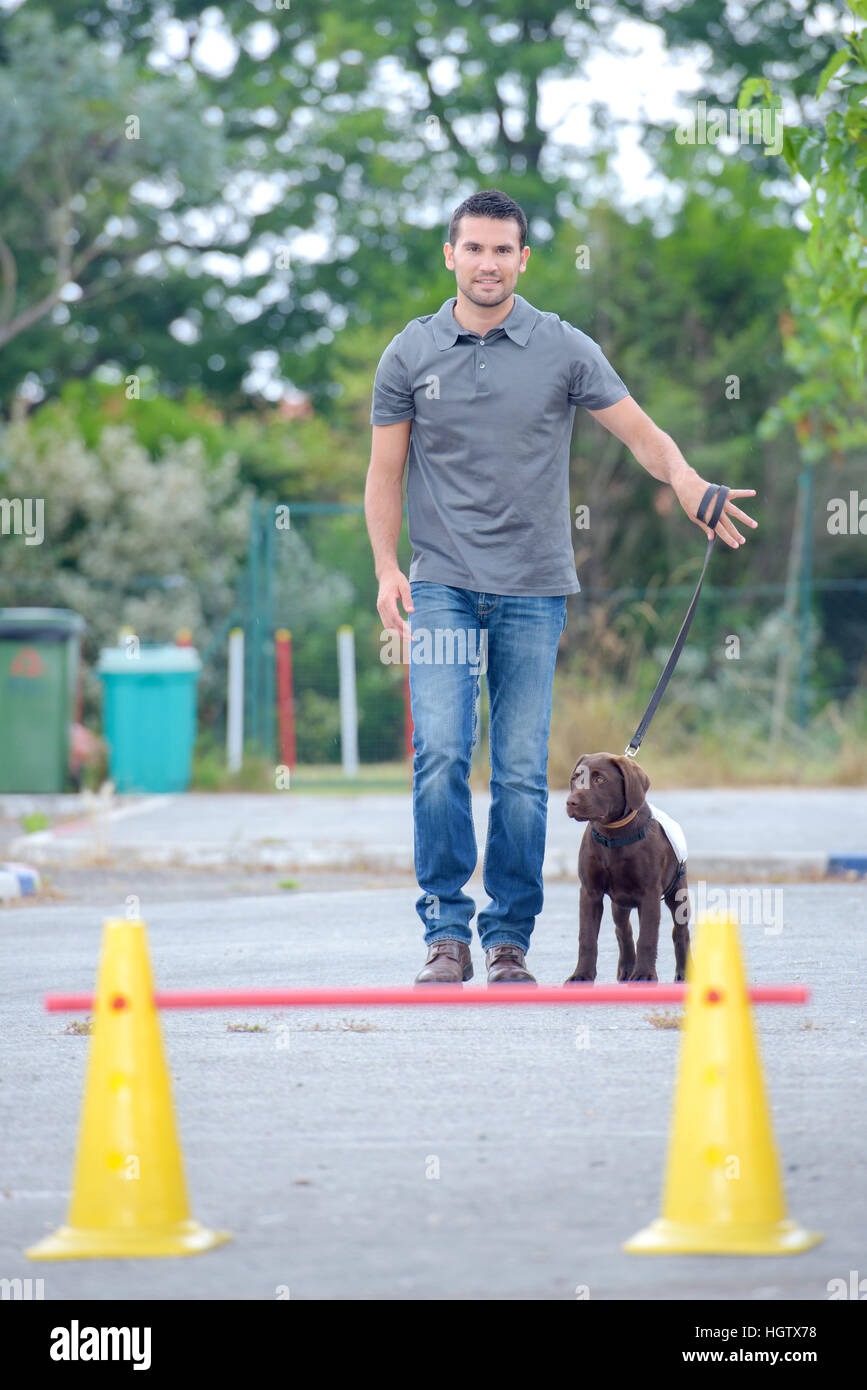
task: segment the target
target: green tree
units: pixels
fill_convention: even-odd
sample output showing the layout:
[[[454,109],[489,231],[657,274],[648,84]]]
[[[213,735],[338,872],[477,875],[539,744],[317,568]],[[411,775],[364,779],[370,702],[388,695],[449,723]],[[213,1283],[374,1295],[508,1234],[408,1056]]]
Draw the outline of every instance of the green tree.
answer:
[[[397,8],[391,0],[325,0],[283,9],[267,0],[225,0],[219,10],[188,0],[170,0],[158,9],[139,0],[111,8],[76,0],[30,0],[6,25],[7,63],[26,13],[49,15],[67,43],[86,33],[92,47],[111,45],[161,90],[175,80],[189,116],[181,143],[196,144],[198,112],[219,123],[230,177],[194,227],[179,229],[170,253],[117,273],[115,289],[101,304],[66,306],[80,339],[58,351],[57,332],[27,336],[29,365],[54,392],[61,377],[85,374],[101,363],[148,363],[164,392],[196,384],[235,408],[253,388],[247,374],[256,354],[262,354],[274,394],[287,379],[310,394],[319,414],[339,409],[341,384],[331,375],[346,328],[381,330],[424,311],[444,281],[437,259],[448,213],[464,194],[479,186],[503,186],[527,208],[534,245],[549,247],[559,226],[592,200],[615,137],[603,101],[593,104],[593,147],[589,152],[570,139],[570,117],[551,130],[539,119],[545,82],[581,75],[596,49],[611,44],[616,18],[635,15],[662,26],[671,44],[709,44],[717,65],[786,63],[793,86],[815,62],[815,48],[779,5],[751,4],[745,17],[729,19],[721,0],[678,7],[673,13],[653,0],[603,7],[530,0],[419,0]],[[219,23],[229,58],[219,71],[206,63],[203,36]],[[27,368],[23,355],[2,361],[3,380],[17,382]],[[298,249],[300,235],[321,233],[324,248],[316,259]],[[180,319],[190,341],[178,342],[165,330]],[[175,46],[169,53],[158,40],[169,20]],[[273,193],[255,204],[250,195],[268,185]],[[219,272],[205,253],[220,248]]]
[[[797,249],[786,282],[791,310],[786,329],[786,359],[797,375],[794,385],[768,410],[759,427],[764,438],[773,438],[787,426],[795,426],[802,466],[787,569],[786,618],[799,634],[797,654],[792,643],[779,654],[771,741],[776,748],[783,732],[796,656],[798,664],[797,723],[805,726],[808,716],[808,683],[818,638],[812,591],[816,468],[831,461],[839,466],[846,451],[867,449],[867,412],[864,394],[865,345],[867,341],[867,108],[867,33],[853,29],[823,66],[816,90],[817,100],[835,83],[835,99],[825,114],[824,127],[790,127],[785,132],[783,152],[793,173],[806,179],[810,191],[803,209],[809,224],[808,237]],[[765,78],[753,77],[743,85],[738,104],[746,109],[758,93],[767,101],[780,101]],[[845,0],[853,19],[867,19],[867,0]]]
[[[236,460],[229,454],[215,466],[197,439],[167,444],[155,460],[136,441],[128,425],[107,425],[92,448],[87,446],[66,411],[56,405],[29,420],[13,423],[3,432],[3,495],[44,499],[44,542],[31,546],[23,536],[5,536],[0,547],[0,606],[68,606],[87,620],[86,650],[89,664],[94,662],[101,646],[114,645],[119,627],[129,625],[142,641],[172,641],[180,627],[192,629],[197,646],[206,647],[216,627],[233,609],[246,546],[249,494],[239,482]],[[97,700],[96,680],[91,674],[87,685],[89,717],[94,716]],[[213,672],[204,677],[205,700],[215,698]]]
[[[0,349],[4,349],[4,376],[7,384],[29,371],[56,381],[62,374],[86,372],[110,355],[132,373],[148,361],[145,346],[128,340],[129,291],[147,254],[169,266],[172,248],[180,245],[183,217],[220,188],[223,137],[204,120],[201,96],[183,89],[177,81],[139,71],[131,58],[108,55],[78,28],[59,35],[44,12],[27,6],[6,23],[3,38],[4,61],[0,71]],[[179,294],[165,284],[160,305],[160,334],[180,352],[181,345],[165,331],[190,297],[190,284],[175,271]]]
[[[824,127],[787,127],[782,150],[793,173],[805,179],[810,189],[802,210],[809,223],[809,234],[797,253],[786,281],[793,318],[787,338],[787,357],[799,380],[766,418],[768,433],[785,423],[809,425],[803,439],[804,461],[816,464],[832,452],[867,445],[867,414],[864,407],[864,382],[867,341],[867,106],[867,31],[852,31],[825,64],[815,93],[818,99],[831,90],[835,98],[824,116]],[[758,89],[765,90],[769,84],[755,81],[744,85],[740,105],[747,106]],[[853,15],[867,20],[867,0],[846,0]]]
[[[846,0],[789,0],[782,4],[775,0],[745,0],[734,6],[726,0],[691,0],[673,5],[663,0],[618,0],[617,9],[661,27],[670,50],[687,50],[701,55],[707,67],[707,97],[723,106],[735,102],[741,82],[752,75],[774,71],[776,84],[799,103],[811,96],[818,76],[826,60],[827,43],[818,20],[837,22],[846,16]]]

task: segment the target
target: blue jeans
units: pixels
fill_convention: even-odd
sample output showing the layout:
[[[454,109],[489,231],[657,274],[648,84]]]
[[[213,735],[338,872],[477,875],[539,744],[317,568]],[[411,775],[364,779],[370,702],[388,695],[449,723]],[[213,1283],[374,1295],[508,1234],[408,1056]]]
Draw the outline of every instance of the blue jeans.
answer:
[[[471,944],[470,922],[476,903],[462,890],[475,870],[478,855],[468,782],[472,752],[478,740],[481,669],[486,670],[490,707],[491,801],[482,877],[490,902],[478,913],[477,926],[483,950],[508,942],[526,951],[543,899],[542,870],[546,840],[548,743],[553,679],[558,643],[567,621],[566,596],[525,597],[489,594],[427,581],[413,581],[409,678],[414,734],[413,796],[415,873],[422,892],[416,903],[427,945],[446,938]]]

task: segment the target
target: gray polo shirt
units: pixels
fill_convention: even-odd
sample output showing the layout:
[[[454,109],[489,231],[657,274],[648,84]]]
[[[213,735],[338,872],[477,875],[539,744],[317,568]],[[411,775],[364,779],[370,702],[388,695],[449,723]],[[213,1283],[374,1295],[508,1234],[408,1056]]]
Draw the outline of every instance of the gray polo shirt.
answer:
[[[539,311],[516,293],[509,316],[484,336],[462,328],[453,315],[454,296],[435,313],[412,320],[387,346],[376,369],[370,424],[387,425],[412,418],[407,474],[408,531],[414,553],[408,577],[495,594],[535,596],[562,595],[581,590],[575,570],[569,490],[569,454],[575,407],[603,409],[629,394],[596,342],[554,313]]]

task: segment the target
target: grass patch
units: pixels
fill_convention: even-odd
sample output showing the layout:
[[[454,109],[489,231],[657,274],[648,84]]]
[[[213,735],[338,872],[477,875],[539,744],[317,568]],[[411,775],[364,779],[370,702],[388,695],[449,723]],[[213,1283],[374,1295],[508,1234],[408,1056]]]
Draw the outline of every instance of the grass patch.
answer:
[[[291,878],[286,878],[278,881],[278,888],[287,890],[299,888],[299,881]]]
[[[257,748],[245,748],[242,768],[236,773],[228,773],[225,762],[225,749],[215,741],[209,730],[199,735],[194,753],[191,790],[210,792],[269,792],[287,796],[294,792],[355,795],[382,792],[406,792],[412,787],[409,761],[362,764],[354,778],[346,777],[339,763],[317,764],[301,764],[288,774],[289,786],[285,785],[286,773],[278,775],[279,757],[269,758]]]
[[[380,1026],[364,1020],[342,1018],[336,1023],[318,1023],[307,1025],[297,1025],[297,1031],[345,1031],[360,1032],[381,1031]]]
[[[337,792],[352,795],[380,792],[408,792],[411,787],[410,762],[395,762],[362,764],[354,778],[346,778],[339,764],[305,764],[298,766],[291,775],[291,789],[307,793],[332,793]]]
[[[813,714],[804,730],[787,722],[779,748],[772,750],[768,729],[771,695],[763,691],[753,699],[754,713],[749,718],[722,688],[717,703],[698,708],[683,660],[641,749],[641,762],[654,789],[697,787],[824,786],[863,786],[867,773],[867,693],[857,690],[844,702],[831,702]],[[661,668],[651,662],[639,681],[637,672],[615,686],[598,670],[601,658],[596,658],[596,671],[561,654],[554,690],[548,771],[549,786],[566,788],[576,757],[585,752],[610,750],[619,753],[641,716]],[[577,744],[575,730],[581,730]]]
[[[90,1035],[93,1030],[93,1019],[89,1014],[85,1020],[76,1019],[69,1022],[65,1027],[60,1030],[62,1034],[71,1035]]]
[[[42,874],[40,886],[36,895],[33,895],[36,899],[58,901],[68,898],[68,893],[63,892],[56,887],[50,875]]]
[[[246,1022],[240,1023],[227,1023],[226,1028],[228,1032],[255,1033],[264,1033],[269,1031],[267,1025],[253,1024]]]
[[[275,765],[269,760],[258,754],[245,753],[241,769],[236,773],[228,773],[225,764],[225,753],[201,742],[195,751],[194,756],[191,783],[192,790],[210,792],[266,792],[275,790]]]
[[[44,812],[38,811],[23,815],[19,821],[25,833],[33,833],[50,828],[50,821],[48,816]]]
[[[661,1030],[679,1030],[682,1025],[682,1014],[674,1010],[653,1010],[644,1014],[643,1018],[655,1028]]]

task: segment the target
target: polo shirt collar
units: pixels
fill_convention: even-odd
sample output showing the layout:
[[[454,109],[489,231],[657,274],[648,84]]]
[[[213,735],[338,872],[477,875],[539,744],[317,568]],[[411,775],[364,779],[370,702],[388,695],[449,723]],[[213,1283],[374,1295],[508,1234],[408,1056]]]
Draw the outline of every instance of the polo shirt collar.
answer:
[[[537,314],[533,307],[521,296],[515,293],[513,306],[508,316],[496,327],[503,329],[514,342],[520,346],[526,346],[535,323]],[[461,332],[469,331],[461,328],[454,316],[453,307],[456,303],[456,295],[444,302],[431,321],[434,339],[438,348],[444,350],[454,345]]]

